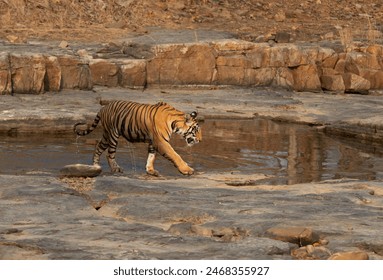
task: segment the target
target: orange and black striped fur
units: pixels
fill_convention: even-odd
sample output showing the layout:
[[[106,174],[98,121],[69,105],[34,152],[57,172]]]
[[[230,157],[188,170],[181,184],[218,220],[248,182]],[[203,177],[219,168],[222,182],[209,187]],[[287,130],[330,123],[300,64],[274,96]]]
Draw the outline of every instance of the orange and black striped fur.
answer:
[[[122,136],[130,142],[145,142],[149,143],[147,164],[146,165],[146,170],[148,174],[158,176],[158,172],[154,168],[155,157],[157,152],[172,162],[183,175],[192,175],[194,171],[174,150],[169,142],[172,133],[181,134],[189,146],[190,146],[202,140],[201,130],[196,119],[197,113],[186,114],[165,103],[161,102],[153,105],[124,101],[113,101],[102,108],[98,113],[92,125],[83,130],[77,128],[78,125],[84,125],[87,123],[78,123],[74,125],[74,130],[76,134],[82,136],[91,133],[97,126],[100,121],[103,127],[103,136],[96,147],[93,158],[93,165],[99,165],[101,155],[107,148],[107,159],[112,172],[122,172],[122,170],[115,160],[115,155],[119,136]]]

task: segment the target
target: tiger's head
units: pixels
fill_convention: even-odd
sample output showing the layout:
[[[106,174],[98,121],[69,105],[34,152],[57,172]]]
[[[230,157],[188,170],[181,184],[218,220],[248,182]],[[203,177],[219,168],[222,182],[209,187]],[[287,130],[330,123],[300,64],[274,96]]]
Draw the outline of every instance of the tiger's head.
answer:
[[[173,132],[182,135],[186,142],[188,146],[191,146],[202,141],[202,132],[197,120],[197,112],[193,111],[192,113],[185,115],[185,121],[183,122],[177,122],[176,126],[174,127]]]

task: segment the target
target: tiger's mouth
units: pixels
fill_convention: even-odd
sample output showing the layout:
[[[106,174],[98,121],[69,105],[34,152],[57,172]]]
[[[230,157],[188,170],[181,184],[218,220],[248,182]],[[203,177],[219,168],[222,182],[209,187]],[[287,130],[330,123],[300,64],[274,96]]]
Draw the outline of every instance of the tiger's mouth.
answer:
[[[199,140],[197,138],[193,137],[188,137],[185,139],[188,146],[193,146],[195,144],[199,143]]]

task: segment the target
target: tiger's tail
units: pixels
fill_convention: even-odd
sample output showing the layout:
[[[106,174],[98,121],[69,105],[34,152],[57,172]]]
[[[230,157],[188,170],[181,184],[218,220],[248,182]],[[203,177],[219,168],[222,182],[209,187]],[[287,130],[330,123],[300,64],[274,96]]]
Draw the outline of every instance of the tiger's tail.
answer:
[[[97,113],[97,115],[93,122],[91,126],[89,126],[85,129],[77,129],[77,126],[82,125],[86,125],[86,123],[82,122],[76,123],[73,128],[75,133],[80,136],[84,136],[92,132],[97,126],[101,118]]]

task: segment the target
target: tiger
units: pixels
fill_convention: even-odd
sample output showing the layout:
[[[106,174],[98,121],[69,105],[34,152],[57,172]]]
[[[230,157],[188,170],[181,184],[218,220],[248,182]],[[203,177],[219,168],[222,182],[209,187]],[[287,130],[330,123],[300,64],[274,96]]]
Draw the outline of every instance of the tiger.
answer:
[[[178,110],[163,101],[156,104],[143,104],[135,102],[118,100],[120,101],[113,101],[101,108],[91,126],[83,122],[76,123],[73,128],[75,133],[81,137],[90,133],[96,128],[100,121],[103,127],[103,132],[102,137],[96,146],[93,156],[93,165],[100,166],[100,157],[107,148],[107,160],[112,173],[123,172],[122,168],[116,163],[115,156],[118,142],[118,138],[122,136],[131,143],[140,142],[148,143],[148,156],[146,164],[146,171],[148,175],[159,176],[159,172],[153,168],[157,152],[172,162],[179,172],[185,175],[190,175],[194,174],[194,169],[190,167],[172,147],[169,141],[173,133],[182,135],[189,147],[202,141],[202,131],[197,120],[197,112],[193,111],[192,113],[188,114]],[[87,129],[78,129],[79,125],[87,125]]]

